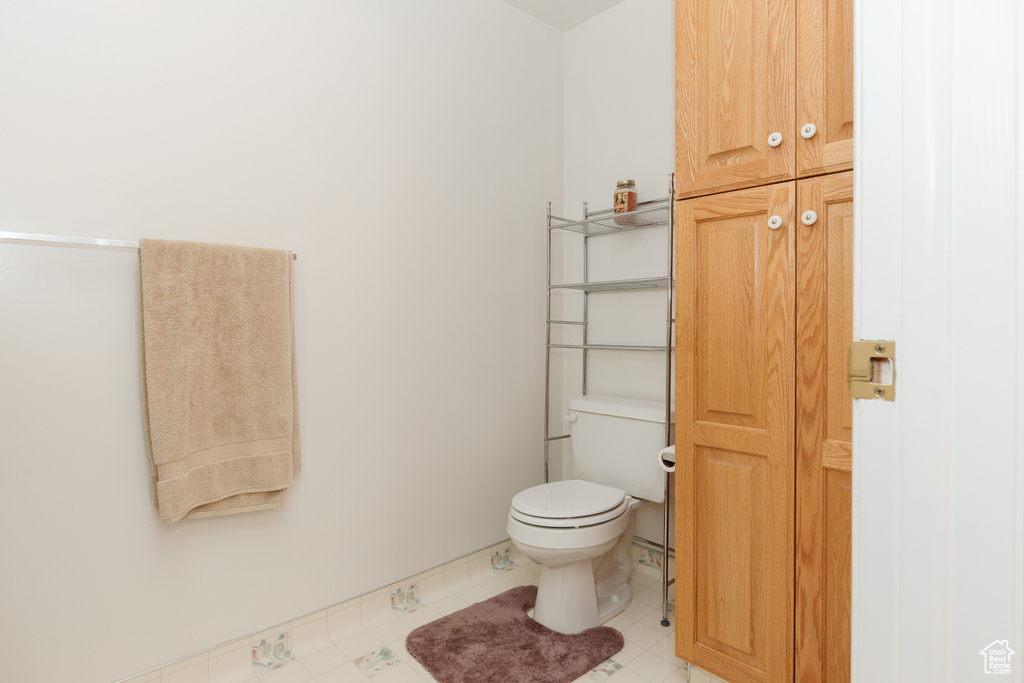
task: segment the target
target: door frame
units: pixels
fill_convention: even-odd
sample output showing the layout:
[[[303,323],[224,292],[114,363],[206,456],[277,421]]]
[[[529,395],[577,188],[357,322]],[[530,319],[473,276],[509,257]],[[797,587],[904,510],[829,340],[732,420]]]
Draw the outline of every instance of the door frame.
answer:
[[[1024,682],[1024,189],[1024,12],[1011,0],[965,3],[954,0],[855,0],[855,211],[854,338],[896,340],[896,401],[854,401],[852,681],[976,680],[984,676],[981,650],[994,640],[1008,640],[1015,654],[1010,681]]]

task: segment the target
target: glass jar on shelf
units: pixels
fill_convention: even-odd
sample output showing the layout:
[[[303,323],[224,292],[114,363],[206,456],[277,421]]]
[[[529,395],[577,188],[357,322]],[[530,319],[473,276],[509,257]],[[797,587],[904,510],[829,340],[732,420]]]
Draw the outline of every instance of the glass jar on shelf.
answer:
[[[614,195],[613,210],[615,214],[621,214],[636,211],[638,206],[637,193],[635,180],[629,179],[618,181]],[[614,216],[614,222],[619,225],[633,225],[635,221],[633,216]]]

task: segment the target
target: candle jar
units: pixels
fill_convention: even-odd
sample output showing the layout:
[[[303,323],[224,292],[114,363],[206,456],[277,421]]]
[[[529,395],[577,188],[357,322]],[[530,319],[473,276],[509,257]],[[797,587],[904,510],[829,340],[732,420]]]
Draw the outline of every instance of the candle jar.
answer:
[[[614,195],[613,210],[615,214],[622,214],[636,210],[638,206],[636,185],[635,187],[635,181],[631,179],[618,181]],[[633,225],[635,221],[633,216],[614,216],[614,222],[619,225]]]

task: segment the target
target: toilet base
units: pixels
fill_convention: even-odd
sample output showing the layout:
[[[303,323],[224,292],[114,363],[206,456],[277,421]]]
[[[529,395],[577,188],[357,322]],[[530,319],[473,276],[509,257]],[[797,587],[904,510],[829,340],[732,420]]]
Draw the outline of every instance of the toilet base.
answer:
[[[582,560],[559,566],[542,566],[534,615],[535,621],[559,633],[574,634],[599,625],[618,615],[628,607],[632,598],[631,588],[624,579],[616,585],[610,585],[608,581],[599,580],[601,591],[595,583],[595,560]],[[613,555],[614,551],[605,554],[599,561]]]
[[[605,544],[568,553],[563,550],[556,553],[529,546],[513,539],[523,552],[541,566],[534,617],[537,622],[559,633],[574,634],[602,624],[623,612],[631,604],[632,592],[627,582],[632,569],[632,560],[629,553],[635,527],[637,501],[631,504],[625,529],[618,538]]]

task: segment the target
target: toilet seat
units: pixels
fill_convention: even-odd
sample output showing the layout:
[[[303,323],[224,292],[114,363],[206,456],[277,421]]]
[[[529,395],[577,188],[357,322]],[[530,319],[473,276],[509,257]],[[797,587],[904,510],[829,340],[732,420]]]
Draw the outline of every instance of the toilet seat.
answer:
[[[556,518],[535,516],[526,514],[513,507],[510,511],[511,516],[521,522],[539,527],[550,528],[577,528],[599,524],[615,519],[628,511],[628,502],[624,499],[617,507],[597,514],[575,517]]]
[[[627,497],[623,490],[583,480],[573,479],[534,486],[515,495],[512,500],[511,507],[513,515],[522,515],[522,521],[543,526],[579,526],[579,523],[565,523],[566,520],[588,518],[599,516],[620,509],[614,514],[604,517],[605,521],[622,513],[621,508]],[[596,519],[586,523],[593,524],[601,521]],[[538,521],[532,522],[524,518],[531,518]]]

